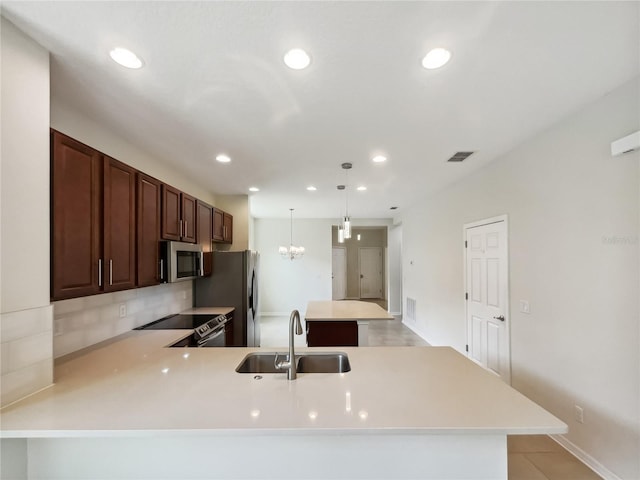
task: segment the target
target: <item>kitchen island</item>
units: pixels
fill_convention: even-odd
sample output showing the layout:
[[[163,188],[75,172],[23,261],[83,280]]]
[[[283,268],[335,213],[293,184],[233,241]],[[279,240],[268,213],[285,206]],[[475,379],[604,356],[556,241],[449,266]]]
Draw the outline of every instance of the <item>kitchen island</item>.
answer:
[[[2,467],[18,478],[280,478],[356,478],[507,479],[507,434],[565,433],[567,425],[449,347],[397,347],[341,348],[349,357],[352,371],[342,374],[299,374],[296,381],[288,381],[285,374],[239,374],[234,369],[253,348],[163,348],[179,339],[183,331],[137,330],[55,361],[55,385],[0,410],[3,460],[13,462]],[[299,349],[314,352],[328,349]]]
[[[394,320],[392,316],[378,305],[370,302],[346,300],[338,301],[312,301],[308,302],[305,318],[307,326],[307,341],[309,346],[368,346],[368,326],[371,321],[386,320]]]

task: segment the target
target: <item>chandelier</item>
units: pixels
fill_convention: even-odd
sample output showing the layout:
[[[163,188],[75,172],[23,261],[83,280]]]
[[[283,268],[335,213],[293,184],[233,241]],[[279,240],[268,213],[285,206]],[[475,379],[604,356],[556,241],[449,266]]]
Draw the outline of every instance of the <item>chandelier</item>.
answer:
[[[279,248],[279,253],[283,258],[287,258],[291,260],[302,257],[304,254],[305,249],[301,246],[293,246],[293,213],[294,209],[290,207],[290,242],[289,247],[281,246]]]
[[[343,244],[345,239],[351,239],[351,223],[348,211],[348,172],[352,167],[351,163],[346,162],[341,165],[345,171],[346,181],[346,185],[338,185],[337,188],[339,190],[345,190],[345,214],[342,219],[342,223],[338,227],[338,242]]]

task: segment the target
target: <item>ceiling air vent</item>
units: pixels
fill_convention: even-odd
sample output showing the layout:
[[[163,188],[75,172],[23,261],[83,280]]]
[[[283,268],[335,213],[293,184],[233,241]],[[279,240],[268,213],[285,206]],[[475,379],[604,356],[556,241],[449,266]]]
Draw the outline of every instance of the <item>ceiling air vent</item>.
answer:
[[[447,160],[447,162],[461,162],[468,158],[468,157],[474,153],[474,152],[470,151],[472,152],[456,152],[452,157]]]

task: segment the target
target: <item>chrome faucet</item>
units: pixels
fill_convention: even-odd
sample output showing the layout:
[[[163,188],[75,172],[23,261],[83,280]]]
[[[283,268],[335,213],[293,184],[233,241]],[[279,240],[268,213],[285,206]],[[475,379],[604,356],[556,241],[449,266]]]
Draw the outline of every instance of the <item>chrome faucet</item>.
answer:
[[[288,380],[295,380],[297,377],[297,368],[295,359],[294,342],[294,324],[295,326],[295,335],[301,335],[303,331],[298,310],[293,310],[290,317],[289,348],[288,361],[278,361],[278,354],[276,354],[275,362],[275,367],[278,369],[287,369],[287,376]]]

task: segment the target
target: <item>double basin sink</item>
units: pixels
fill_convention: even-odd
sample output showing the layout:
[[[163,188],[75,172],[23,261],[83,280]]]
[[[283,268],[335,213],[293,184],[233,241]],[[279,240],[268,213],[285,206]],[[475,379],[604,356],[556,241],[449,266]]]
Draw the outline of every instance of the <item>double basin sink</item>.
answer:
[[[347,354],[342,352],[325,352],[321,353],[303,353],[295,355],[296,367],[297,373],[342,373],[349,372],[351,369]],[[282,373],[287,371],[275,367],[277,361],[287,360],[288,353],[272,352],[257,352],[248,354],[238,366],[235,372],[242,373],[253,373],[257,374],[272,373]]]

